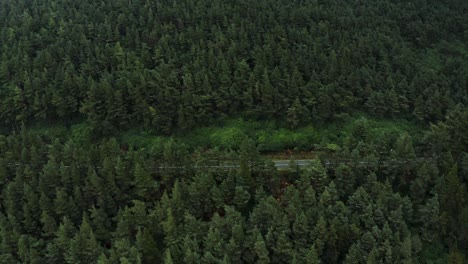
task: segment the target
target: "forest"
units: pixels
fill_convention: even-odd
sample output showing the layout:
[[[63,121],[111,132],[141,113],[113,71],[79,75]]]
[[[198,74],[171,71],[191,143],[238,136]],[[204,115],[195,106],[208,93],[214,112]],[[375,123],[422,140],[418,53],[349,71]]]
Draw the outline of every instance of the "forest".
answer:
[[[222,263],[367,264],[468,263],[468,2],[461,0],[237,0],[157,0],[0,0],[0,263],[57,264]],[[275,168],[276,159],[289,159],[289,169]],[[309,159],[310,165],[298,167],[297,159]]]

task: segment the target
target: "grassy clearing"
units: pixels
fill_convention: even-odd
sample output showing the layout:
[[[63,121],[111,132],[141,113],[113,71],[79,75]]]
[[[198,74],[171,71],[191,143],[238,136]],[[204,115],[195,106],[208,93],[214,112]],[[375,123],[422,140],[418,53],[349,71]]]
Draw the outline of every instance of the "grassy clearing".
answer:
[[[405,132],[412,135],[413,139],[420,139],[426,128],[405,119],[379,119],[360,112],[355,112],[335,122],[323,125],[309,125],[293,130],[282,127],[273,121],[256,121],[234,118],[209,126],[198,128],[184,134],[176,134],[171,137],[177,141],[183,143],[193,150],[198,148],[205,149],[218,148],[223,150],[238,149],[242,142],[247,139],[251,139],[256,143],[258,150],[264,154],[283,159],[288,156],[285,151],[289,149],[294,153],[295,158],[308,157],[315,155],[312,151],[320,149],[332,149],[343,145],[353,134],[359,124],[365,124],[367,135],[381,143],[391,143],[401,134]],[[95,136],[91,128],[83,120],[78,120],[68,128],[61,124],[36,124],[30,128],[30,132],[40,136],[46,136],[52,139],[56,138],[64,142],[70,139],[78,143],[92,142]],[[158,152],[162,151],[162,147],[170,138],[169,136],[159,135],[146,131],[141,127],[137,126],[115,135],[119,142],[132,146],[139,147]]]
[[[278,153],[290,149],[297,153],[306,153],[319,148],[333,148],[333,146],[340,145],[352,134],[356,124],[364,119],[367,124],[368,134],[373,138],[384,141],[392,141],[402,133],[407,132],[415,138],[420,138],[419,136],[424,130],[424,128],[404,119],[379,119],[373,118],[361,113],[355,113],[342,121],[322,126],[316,126],[310,125],[293,130],[279,127],[273,122],[269,121],[255,121],[245,120],[241,118],[228,120],[221,124],[196,129],[183,135],[174,135],[175,140],[182,142],[192,149],[199,148],[205,148],[205,149],[217,147],[221,149],[237,149],[245,139],[250,138],[255,142],[260,152],[265,153]],[[155,149],[170,138],[167,136],[155,135],[137,128],[121,133],[119,137],[121,141],[130,145],[135,146]]]

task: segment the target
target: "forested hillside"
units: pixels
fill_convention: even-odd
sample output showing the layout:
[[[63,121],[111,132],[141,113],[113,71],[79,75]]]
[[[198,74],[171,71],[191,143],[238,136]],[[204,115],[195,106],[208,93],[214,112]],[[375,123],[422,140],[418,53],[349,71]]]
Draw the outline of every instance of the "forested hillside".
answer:
[[[468,3],[460,0],[328,0],[243,0],[235,1],[213,0],[101,0],[0,0],[0,263],[100,263],[406,263],[466,263],[468,259],[468,80]],[[263,154],[267,152],[283,152],[287,149],[315,152],[311,165],[299,169],[291,156],[291,169],[279,171]]]
[[[337,115],[359,107],[381,116],[405,116],[433,122],[442,119],[447,109],[459,103],[467,104],[466,2],[462,1],[293,1],[271,0],[249,1],[57,1],[49,0],[23,1],[1,1],[1,56],[0,72],[2,105],[0,111],[4,123],[11,126],[23,122],[68,120],[84,116],[94,130],[107,135],[117,128],[128,128],[134,122],[163,133],[169,133],[177,129],[188,130],[197,125],[206,124],[215,118],[236,114],[250,117],[286,120],[292,127],[309,122],[330,122]]]

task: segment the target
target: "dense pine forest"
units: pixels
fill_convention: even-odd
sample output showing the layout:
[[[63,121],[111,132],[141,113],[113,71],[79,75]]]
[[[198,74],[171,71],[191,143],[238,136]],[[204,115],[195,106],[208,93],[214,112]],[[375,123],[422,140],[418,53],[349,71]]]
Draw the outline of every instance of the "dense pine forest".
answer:
[[[98,264],[117,263],[312,263],[387,263],[468,263],[468,2],[460,0],[252,0],[152,0],[0,0],[0,263]],[[290,159],[290,169],[277,169],[272,159]],[[295,162],[303,155],[311,164],[300,167]]]

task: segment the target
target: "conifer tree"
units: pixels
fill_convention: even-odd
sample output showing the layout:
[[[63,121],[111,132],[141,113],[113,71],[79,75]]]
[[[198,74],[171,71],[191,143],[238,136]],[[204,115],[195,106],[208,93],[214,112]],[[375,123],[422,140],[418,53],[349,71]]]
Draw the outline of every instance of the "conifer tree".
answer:
[[[264,241],[262,236],[258,231],[257,234],[256,239],[254,247],[257,258],[258,258],[257,263],[267,264],[270,263],[269,253],[267,249]]]
[[[88,217],[85,215],[80,226],[79,230],[70,242],[70,245],[66,253],[66,259],[67,263],[96,263],[98,258],[100,254],[100,250],[93,231],[89,223]]]

